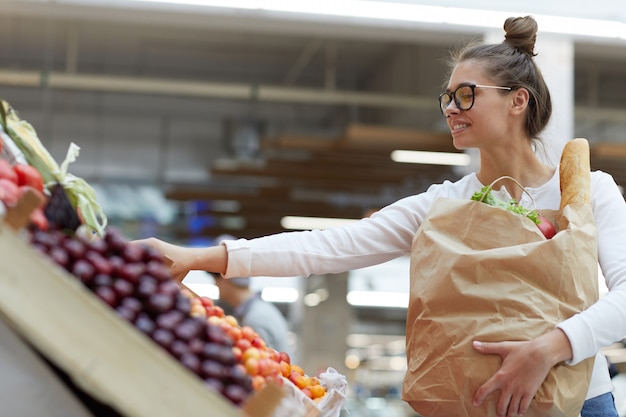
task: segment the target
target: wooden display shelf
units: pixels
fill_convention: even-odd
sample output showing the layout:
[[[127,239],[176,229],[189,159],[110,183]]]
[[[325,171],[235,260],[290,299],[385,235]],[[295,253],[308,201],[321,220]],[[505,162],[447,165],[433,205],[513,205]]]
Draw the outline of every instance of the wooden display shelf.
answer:
[[[263,417],[271,415],[273,405],[280,401],[281,390],[273,389],[255,394],[251,403],[254,407],[239,409],[223,397],[210,391],[199,378],[177,362],[129,323],[120,318],[77,280],[39,254],[0,219],[0,253],[4,254],[0,267],[0,313],[15,330],[57,366],[69,375],[75,384],[99,401],[110,406],[126,417],[158,417],[187,416],[206,413],[226,417]]]

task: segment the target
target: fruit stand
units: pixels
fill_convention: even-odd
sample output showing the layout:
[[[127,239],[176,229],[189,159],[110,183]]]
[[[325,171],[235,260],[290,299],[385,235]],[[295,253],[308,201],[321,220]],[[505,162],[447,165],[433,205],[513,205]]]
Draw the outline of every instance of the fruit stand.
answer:
[[[90,185],[67,172],[67,165],[78,154],[72,146],[61,169],[42,146],[31,126],[20,120],[7,103],[1,101],[0,145],[10,144],[12,153],[2,146],[0,173],[0,250],[4,257],[0,269],[0,363],[9,363],[11,372],[0,374],[3,404],[9,409],[23,398],[33,399],[34,393],[45,391],[44,399],[33,401],[31,411],[13,412],[15,416],[39,414],[52,407],[59,416],[148,417],[187,415],[207,410],[213,415],[240,417],[337,417],[345,399],[345,377],[330,368],[318,377],[308,375],[284,353],[271,349],[253,329],[239,326],[235,318],[227,315],[208,298],[198,296],[171,277],[167,258],[150,247],[130,242],[118,230],[108,227]],[[48,403],[52,391],[57,400],[64,399],[62,408]],[[20,380],[30,381],[26,386],[18,384]],[[13,158],[16,149],[24,154]]]
[[[71,376],[75,383],[104,403],[110,404],[126,417],[191,415],[201,410],[210,410],[221,416],[242,417],[243,412],[218,395],[209,391],[198,378],[174,361],[130,325],[118,317],[75,279],[39,255],[2,223],[0,227],[0,248],[5,260],[0,267],[0,309],[7,323],[52,361]]]

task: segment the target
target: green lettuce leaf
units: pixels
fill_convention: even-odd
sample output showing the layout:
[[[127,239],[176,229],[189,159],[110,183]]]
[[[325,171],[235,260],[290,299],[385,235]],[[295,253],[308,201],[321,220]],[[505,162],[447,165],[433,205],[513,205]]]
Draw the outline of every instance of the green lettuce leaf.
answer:
[[[502,201],[493,195],[491,185],[483,186],[480,191],[477,191],[472,195],[471,200],[480,201],[491,206],[497,207],[522,215],[527,217],[536,224],[540,223],[538,211],[534,210],[530,210],[522,206],[513,199],[506,201]]]

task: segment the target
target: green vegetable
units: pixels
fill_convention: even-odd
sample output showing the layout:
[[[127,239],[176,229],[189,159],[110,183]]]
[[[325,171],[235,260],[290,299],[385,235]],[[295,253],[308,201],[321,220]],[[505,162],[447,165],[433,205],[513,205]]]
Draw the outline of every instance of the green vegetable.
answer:
[[[96,199],[95,191],[84,179],[77,177],[67,171],[69,164],[75,161],[78,156],[80,148],[76,144],[71,143],[65,159],[60,167],[40,141],[34,128],[27,122],[19,118],[17,114],[6,101],[0,100],[0,115],[2,124],[5,131],[24,155],[28,163],[39,171],[43,178],[45,187],[49,190],[58,183],[63,186],[73,207],[79,211],[84,222],[91,230],[100,236],[104,235],[107,223],[107,219]]]
[[[540,223],[539,215],[537,211],[528,209],[520,205],[513,199],[507,201],[503,201],[492,195],[492,185],[483,186],[481,190],[476,192],[472,195],[471,200],[482,202],[492,206],[502,208],[527,217],[536,224]]]

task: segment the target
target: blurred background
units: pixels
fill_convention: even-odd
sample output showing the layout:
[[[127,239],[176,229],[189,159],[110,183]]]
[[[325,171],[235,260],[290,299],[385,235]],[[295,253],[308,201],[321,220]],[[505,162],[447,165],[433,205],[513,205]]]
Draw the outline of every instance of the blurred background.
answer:
[[[487,0],[459,1],[262,1],[0,0],[0,97],[10,103],[36,129],[41,140],[60,164],[73,141],[82,148],[79,158],[68,170],[92,184],[111,225],[118,227],[130,238],[154,236],[186,245],[208,245],[223,233],[246,238],[282,231],[324,227],[330,222],[354,221],[402,197],[423,191],[432,183],[460,177],[475,166],[474,155],[457,153],[436,103],[446,77],[448,53],[470,41],[502,42],[505,17],[532,14],[540,22],[536,56],[553,94],[554,118],[545,134],[553,160],[566,140],[586,136],[592,147],[592,168],[610,172],[622,187],[626,182],[626,12],[619,0],[586,2],[528,0],[522,4]],[[351,416],[412,415],[398,398],[405,369],[404,331],[408,289],[408,258],[386,264],[332,276],[253,279],[252,286],[279,307],[288,320],[295,359],[310,374],[331,366],[349,377]],[[184,281],[198,293],[219,297],[209,275],[198,271]],[[445,161],[405,159],[417,156],[394,151],[426,151],[460,158]],[[623,382],[618,374],[616,395],[622,415],[626,415]],[[616,361],[626,361],[619,343],[609,352]]]

